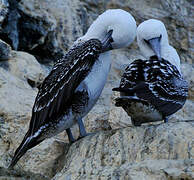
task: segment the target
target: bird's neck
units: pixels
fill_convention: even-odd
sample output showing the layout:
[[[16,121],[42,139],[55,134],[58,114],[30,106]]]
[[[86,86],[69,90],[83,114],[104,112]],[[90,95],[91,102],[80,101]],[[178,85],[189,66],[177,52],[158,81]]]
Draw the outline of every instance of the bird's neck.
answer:
[[[166,46],[162,48],[161,49],[161,54],[162,58],[168,61],[175,66],[176,66],[176,67],[181,74],[180,65],[180,59],[176,51],[172,46],[168,45],[169,46]]]
[[[100,55],[98,60],[97,60],[92,68],[91,72],[88,75],[84,81],[86,84],[89,90],[90,96],[95,99],[98,99],[104,87],[107,80],[108,75],[110,70],[111,64],[110,52],[105,52]]]
[[[109,72],[110,70],[111,63],[110,52],[106,52],[101,54],[100,55],[98,59],[95,63],[91,71],[90,76],[94,75],[95,77],[93,78],[100,80],[98,81],[102,80],[101,81],[105,79],[106,81]]]

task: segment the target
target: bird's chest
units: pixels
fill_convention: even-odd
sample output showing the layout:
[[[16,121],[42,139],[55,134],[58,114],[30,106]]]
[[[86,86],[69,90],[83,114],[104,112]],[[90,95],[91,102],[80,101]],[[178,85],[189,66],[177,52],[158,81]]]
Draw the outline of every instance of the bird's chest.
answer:
[[[83,106],[82,116],[85,116],[93,107],[97,101],[105,85],[111,65],[110,59],[108,53],[102,53],[99,58],[95,63],[92,68],[91,71],[88,75],[80,84],[76,90],[77,91],[81,91],[79,92],[86,91],[87,93],[88,102]]]
[[[96,101],[99,97],[104,87],[107,80],[108,74],[110,70],[111,65],[110,58],[108,53],[105,53],[100,55],[98,60],[95,63],[91,71],[88,75],[83,82],[85,85],[85,86],[87,89],[89,97],[89,99]]]

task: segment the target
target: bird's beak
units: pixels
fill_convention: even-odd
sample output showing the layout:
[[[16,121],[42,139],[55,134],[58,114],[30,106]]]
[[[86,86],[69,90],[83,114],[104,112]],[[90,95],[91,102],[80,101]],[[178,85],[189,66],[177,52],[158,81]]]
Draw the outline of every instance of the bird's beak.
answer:
[[[153,38],[149,40],[148,41],[149,46],[150,46],[158,58],[158,60],[159,60],[163,59],[161,57],[161,44],[160,46],[161,35],[160,37],[154,38]]]
[[[113,49],[111,44],[113,41],[112,35],[113,31],[114,30],[110,30],[110,32],[109,30],[105,37],[102,41],[102,52],[105,52]]]

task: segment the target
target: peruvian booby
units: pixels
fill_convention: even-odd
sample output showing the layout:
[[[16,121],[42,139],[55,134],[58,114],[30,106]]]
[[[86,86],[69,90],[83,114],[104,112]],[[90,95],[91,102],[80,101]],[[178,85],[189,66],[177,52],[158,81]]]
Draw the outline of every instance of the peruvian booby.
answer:
[[[10,165],[11,169],[26,152],[28,150],[32,148],[47,138],[49,138],[65,130],[66,130],[70,143],[75,141],[70,128],[75,124],[78,123],[81,138],[87,135],[82,119],[90,111],[97,101],[105,85],[111,64],[110,52],[107,52],[112,49],[116,49],[126,47],[135,40],[136,32],[136,24],[135,20],[130,13],[120,9],[113,9],[106,11],[97,18],[90,27],[85,35],[77,40],[72,47],[63,58],[56,63],[50,73],[45,79],[40,88],[35,101],[32,111],[32,115],[29,128],[22,142],[15,152],[15,153]]]
[[[180,60],[178,55],[176,51],[173,47],[169,45],[168,41],[168,37],[166,29],[164,25],[160,20],[150,19],[140,24],[137,29],[137,40],[140,50],[143,55],[147,60],[136,60],[129,65],[126,69],[121,79],[120,85],[118,88],[114,88],[113,91],[119,91],[121,96],[116,99],[116,106],[123,108],[131,118],[133,125],[138,126],[143,123],[163,120],[167,122],[169,116],[181,109],[185,103],[186,99],[188,95],[188,83],[184,79],[181,73],[180,68]]]

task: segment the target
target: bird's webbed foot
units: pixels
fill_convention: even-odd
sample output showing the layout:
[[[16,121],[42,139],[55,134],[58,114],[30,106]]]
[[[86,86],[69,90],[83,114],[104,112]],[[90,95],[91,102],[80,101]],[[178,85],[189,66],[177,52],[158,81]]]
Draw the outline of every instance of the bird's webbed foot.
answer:
[[[86,136],[91,135],[96,133],[87,133],[85,129],[85,127],[83,123],[82,118],[79,118],[77,119],[80,133],[80,135],[77,140],[79,140],[85,137]]]

